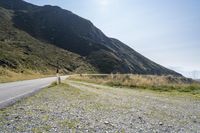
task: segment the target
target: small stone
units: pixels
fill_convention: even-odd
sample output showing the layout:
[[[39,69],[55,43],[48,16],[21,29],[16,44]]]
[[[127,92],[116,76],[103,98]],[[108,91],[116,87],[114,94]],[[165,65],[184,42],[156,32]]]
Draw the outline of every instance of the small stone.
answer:
[[[16,119],[20,119],[20,117],[18,116],[13,117]]]
[[[109,124],[109,122],[107,121],[103,122],[106,124]]]
[[[24,110],[24,108],[22,107],[20,107],[19,110]]]
[[[160,123],[158,124],[162,126],[164,124],[162,122],[158,122]]]
[[[193,123],[197,123],[197,120],[193,120]]]
[[[55,132],[57,132],[57,128],[53,127],[55,128],[53,128]]]

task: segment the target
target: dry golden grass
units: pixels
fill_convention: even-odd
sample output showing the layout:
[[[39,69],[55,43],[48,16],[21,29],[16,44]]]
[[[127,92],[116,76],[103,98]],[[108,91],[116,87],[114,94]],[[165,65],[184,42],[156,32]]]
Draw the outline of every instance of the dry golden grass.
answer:
[[[75,80],[90,82],[100,84],[112,86],[126,87],[142,89],[146,89],[158,91],[163,92],[163,91],[168,92],[176,91],[181,92],[185,92],[193,94],[200,94],[200,85],[199,83],[192,80],[193,79],[188,79],[183,77],[165,76],[144,75],[122,74],[116,74],[114,75],[75,75],[70,77],[70,79]]]
[[[13,70],[7,69],[0,67],[0,83],[10,82],[15,81],[26,80],[30,79],[34,79],[46,77],[51,75],[50,73],[42,74],[39,72],[37,72],[29,70],[24,70],[22,74],[21,70],[20,72],[17,72]]]
[[[126,74],[114,74],[112,75],[74,75],[69,78],[79,80],[84,80],[93,82],[94,81],[97,83],[110,83],[110,82],[114,83],[114,82],[122,84],[120,85],[133,86],[142,86],[140,85],[147,86],[152,86],[169,85],[174,85],[181,84],[179,85],[186,84],[190,84],[195,82],[191,79],[188,79],[183,77],[165,76],[146,75],[142,75]]]

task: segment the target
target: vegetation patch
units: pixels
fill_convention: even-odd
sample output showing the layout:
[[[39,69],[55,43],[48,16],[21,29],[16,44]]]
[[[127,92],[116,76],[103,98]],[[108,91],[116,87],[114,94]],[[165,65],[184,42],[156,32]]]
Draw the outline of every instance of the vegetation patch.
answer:
[[[52,76],[52,73],[49,73],[43,74],[37,71],[30,70],[26,69],[23,70],[23,72],[19,70],[15,69],[12,69],[0,67],[0,83],[10,82],[15,81],[25,80],[34,79],[47,77]]]
[[[142,75],[122,74],[118,74],[112,75],[114,74],[110,75],[75,75],[70,77],[71,80],[85,81],[88,82],[95,83],[99,84],[112,86],[119,87],[127,87],[131,88],[144,89],[156,91],[161,92],[173,92],[190,93],[190,94],[199,96],[200,94],[200,85],[198,82],[191,80],[193,79],[188,79],[183,77],[165,76]]]
[[[62,120],[64,121],[60,122],[61,126],[64,127],[68,127],[70,129],[75,129],[78,124],[78,121],[74,120]]]

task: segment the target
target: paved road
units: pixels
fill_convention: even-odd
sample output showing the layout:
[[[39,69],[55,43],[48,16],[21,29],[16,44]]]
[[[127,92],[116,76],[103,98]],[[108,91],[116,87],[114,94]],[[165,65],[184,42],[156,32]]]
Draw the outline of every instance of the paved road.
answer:
[[[44,78],[32,80],[20,81],[15,82],[7,83],[0,84],[0,108],[2,108],[8,105],[13,103],[22,98],[30,95],[45,87],[49,86],[52,82],[56,81],[56,77],[51,77],[47,78]],[[61,78],[62,80],[68,77],[66,76],[62,76]]]

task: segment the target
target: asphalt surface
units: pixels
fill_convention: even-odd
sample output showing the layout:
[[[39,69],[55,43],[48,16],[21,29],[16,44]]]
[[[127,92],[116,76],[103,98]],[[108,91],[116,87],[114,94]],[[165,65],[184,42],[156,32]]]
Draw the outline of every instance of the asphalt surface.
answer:
[[[3,108],[9,105],[14,103],[20,99],[31,95],[34,93],[35,93],[41,89],[46,87],[50,85],[52,82],[56,81],[56,77],[48,77],[50,78],[45,78],[30,80],[7,83],[0,84],[0,108]],[[61,78],[62,80],[67,78],[67,76],[62,76]]]

